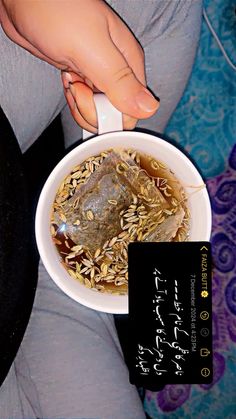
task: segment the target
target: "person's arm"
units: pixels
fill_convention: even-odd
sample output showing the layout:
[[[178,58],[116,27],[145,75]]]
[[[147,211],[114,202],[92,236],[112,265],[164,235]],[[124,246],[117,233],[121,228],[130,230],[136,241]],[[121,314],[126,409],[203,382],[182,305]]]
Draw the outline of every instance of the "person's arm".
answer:
[[[41,59],[55,66],[63,72],[63,82],[66,97],[72,113],[77,122],[85,129],[95,132],[97,123],[92,91],[97,90],[105,93],[115,107],[123,113],[124,128],[130,129],[135,126],[137,119],[147,118],[153,115],[157,110],[159,103],[146,88],[143,50],[138,42],[124,23],[103,0],[60,0],[56,1],[46,0],[0,0],[0,13],[1,25],[9,38]]]

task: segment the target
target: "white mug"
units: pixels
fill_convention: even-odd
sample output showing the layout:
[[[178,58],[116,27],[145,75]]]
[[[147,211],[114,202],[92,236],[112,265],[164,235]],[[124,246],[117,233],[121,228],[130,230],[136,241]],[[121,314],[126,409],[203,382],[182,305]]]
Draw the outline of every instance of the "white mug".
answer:
[[[53,203],[58,189],[63,180],[71,171],[75,167],[89,157],[97,155],[106,150],[113,148],[121,148],[133,149],[151,156],[161,161],[172,170],[181,183],[196,186],[202,185],[203,181],[199,173],[190,160],[176,147],[159,137],[140,132],[122,131],[122,114],[114,108],[103,94],[95,94],[95,101],[98,118],[98,135],[86,141],[75,148],[60,161],[51,173],[42,189],[37,208],[35,225],[37,246],[44,265],[50,276],[62,291],[76,301],[90,308],[104,312],[122,314],[128,313],[128,297],[97,292],[87,288],[71,277],[61,263],[59,254],[52,240],[50,229],[50,220]],[[209,241],[211,232],[211,209],[209,197],[205,187],[196,193],[188,195],[188,205],[191,217],[189,239],[191,241]],[[91,133],[84,132],[84,138],[88,137]]]

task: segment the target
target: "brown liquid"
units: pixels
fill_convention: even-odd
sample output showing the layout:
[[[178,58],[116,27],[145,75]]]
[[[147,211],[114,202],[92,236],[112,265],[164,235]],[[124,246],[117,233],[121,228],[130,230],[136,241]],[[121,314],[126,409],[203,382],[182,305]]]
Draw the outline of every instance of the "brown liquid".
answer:
[[[171,192],[171,196],[163,195],[168,204],[169,209],[173,205],[171,204],[173,197],[179,202],[181,202],[182,208],[187,211],[186,202],[185,203],[186,197],[183,188],[172,172],[160,162],[147,155],[139,154],[140,160],[140,168],[144,170],[150,178],[155,180],[155,184],[158,189],[163,188],[163,183],[166,179],[170,187],[169,192]],[[62,259],[62,263],[67,270],[70,269],[76,272],[76,262],[80,263],[83,258],[87,258],[85,253],[76,256],[69,260],[66,260],[66,256],[72,251],[71,248],[76,245],[66,234],[65,232],[60,230],[57,225],[54,225],[56,233],[53,239],[59,253]],[[98,284],[105,287],[105,291],[125,293],[127,292],[127,284],[117,286],[112,282],[107,283],[106,281],[100,280]],[[172,240],[177,240],[179,235],[176,235],[177,239],[175,238]],[[156,165],[152,163],[156,161]],[[100,263],[104,261],[101,259]],[[86,274],[82,276],[86,277]],[[179,231],[181,231],[180,227]]]

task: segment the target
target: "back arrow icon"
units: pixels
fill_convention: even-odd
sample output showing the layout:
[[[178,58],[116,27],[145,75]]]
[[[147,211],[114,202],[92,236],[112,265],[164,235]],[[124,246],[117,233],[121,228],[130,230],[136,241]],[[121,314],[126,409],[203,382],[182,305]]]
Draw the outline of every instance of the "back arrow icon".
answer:
[[[207,252],[208,250],[206,246],[201,246],[203,247],[199,250],[201,250],[205,249]]]

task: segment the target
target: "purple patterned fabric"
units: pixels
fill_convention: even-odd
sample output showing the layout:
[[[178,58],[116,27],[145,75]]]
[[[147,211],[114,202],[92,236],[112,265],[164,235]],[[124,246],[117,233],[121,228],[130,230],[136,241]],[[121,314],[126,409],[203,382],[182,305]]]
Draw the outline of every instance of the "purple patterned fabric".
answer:
[[[181,413],[181,417],[188,417],[189,408],[185,409],[188,401],[191,405],[191,393],[193,390],[197,394],[202,391],[209,391],[209,400],[211,400],[211,391],[214,395],[217,386],[226,371],[226,360],[232,358],[231,351],[236,349],[236,242],[236,144],[230,155],[228,168],[224,173],[206,182],[211,200],[213,221],[211,243],[212,241],[213,271],[212,287],[213,309],[213,347],[214,351],[213,362],[214,367],[213,382],[209,385],[189,386],[191,385],[167,385],[162,391],[155,393],[148,391],[146,393],[146,406],[152,406],[152,414],[154,409],[160,413],[177,411],[182,405]],[[228,390],[236,396],[236,392],[231,385]],[[228,410],[226,418],[233,417]],[[177,415],[171,415],[167,417],[177,418]],[[234,368],[233,375],[236,371],[236,364],[234,364]],[[234,403],[235,413],[236,415],[236,406]],[[214,399],[212,395],[212,399],[211,404]]]

